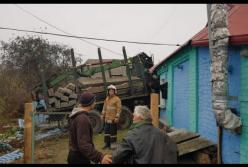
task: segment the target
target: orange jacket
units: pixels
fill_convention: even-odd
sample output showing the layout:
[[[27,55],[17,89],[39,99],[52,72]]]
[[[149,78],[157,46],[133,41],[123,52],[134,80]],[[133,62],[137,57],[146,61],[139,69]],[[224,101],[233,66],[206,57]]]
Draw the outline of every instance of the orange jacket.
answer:
[[[121,101],[119,97],[115,95],[116,96],[110,97],[109,96],[105,99],[104,104],[102,114],[105,118],[105,121],[109,120],[113,121],[115,118],[119,119],[121,111]]]

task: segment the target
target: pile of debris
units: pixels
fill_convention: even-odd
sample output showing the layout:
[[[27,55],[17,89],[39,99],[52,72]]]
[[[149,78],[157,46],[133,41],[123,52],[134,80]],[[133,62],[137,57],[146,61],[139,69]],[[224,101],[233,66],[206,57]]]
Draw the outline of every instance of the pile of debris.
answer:
[[[48,101],[50,109],[51,108],[55,108],[57,109],[70,107],[75,105],[76,103],[77,96],[76,92],[76,88],[75,84],[69,83],[68,85],[64,87],[59,87],[55,92],[53,88],[48,89],[49,101]]]
[[[3,154],[8,153],[13,150],[13,147],[9,144],[5,142],[0,142],[0,155]]]

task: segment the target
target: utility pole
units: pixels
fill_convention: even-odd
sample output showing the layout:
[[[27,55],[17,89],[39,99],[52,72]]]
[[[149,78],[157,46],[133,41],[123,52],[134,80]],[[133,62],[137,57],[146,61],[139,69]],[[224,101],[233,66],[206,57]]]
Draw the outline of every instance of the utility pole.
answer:
[[[71,57],[73,69],[74,80],[76,87],[76,93],[79,93],[79,89],[77,79],[77,74],[76,63],[74,54],[74,50],[72,49],[71,49]]]
[[[100,64],[102,75],[104,85],[104,89],[106,93],[107,91],[107,86],[105,73],[103,65],[102,57],[101,53],[101,49],[99,47],[98,49],[98,53]]]
[[[125,64],[126,68],[127,77],[128,77],[129,90],[131,95],[133,95],[133,90],[132,81],[131,74],[127,58],[126,50],[124,46],[122,48],[124,59]]]
[[[46,48],[40,48],[40,54],[38,56],[38,71],[41,78],[42,86],[42,93],[44,97],[44,100],[47,101],[47,91],[48,89],[46,83],[45,72],[44,67],[45,69],[44,64],[45,63],[41,61],[41,56],[44,56],[44,49]]]

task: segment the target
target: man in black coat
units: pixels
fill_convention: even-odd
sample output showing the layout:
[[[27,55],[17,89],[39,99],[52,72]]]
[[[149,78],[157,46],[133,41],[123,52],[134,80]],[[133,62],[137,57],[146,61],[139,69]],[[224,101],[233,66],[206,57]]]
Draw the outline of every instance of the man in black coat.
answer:
[[[173,164],[177,163],[177,147],[176,143],[172,141],[168,135],[164,132],[157,128],[153,127],[152,123],[151,115],[149,109],[145,106],[136,106],[134,111],[133,118],[134,123],[128,132],[126,137],[122,141],[113,152],[112,157],[113,163],[117,163],[119,164],[123,163],[146,164]]]

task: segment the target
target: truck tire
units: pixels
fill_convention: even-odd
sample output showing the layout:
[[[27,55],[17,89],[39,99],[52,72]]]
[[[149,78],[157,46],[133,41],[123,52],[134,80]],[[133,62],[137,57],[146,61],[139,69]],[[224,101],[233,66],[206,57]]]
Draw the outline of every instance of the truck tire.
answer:
[[[132,123],[132,114],[131,110],[127,107],[126,106],[122,106],[122,110],[120,115],[120,119],[118,124],[118,128],[121,129],[126,129],[130,127]]]
[[[93,132],[96,133],[100,133],[102,131],[103,127],[103,121],[102,121],[100,113],[96,110],[92,110],[94,111],[89,112],[89,117],[93,128]]]
[[[62,120],[59,121],[59,123],[58,127],[61,131],[66,132],[67,132],[69,127],[68,120],[68,115],[64,115]]]

